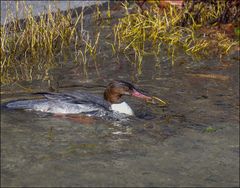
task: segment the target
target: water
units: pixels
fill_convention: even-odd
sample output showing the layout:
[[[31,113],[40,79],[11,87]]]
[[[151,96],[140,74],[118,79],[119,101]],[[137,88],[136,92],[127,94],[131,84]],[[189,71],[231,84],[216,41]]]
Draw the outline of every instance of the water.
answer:
[[[64,10],[80,7],[86,6],[90,6],[97,3],[102,3],[106,1],[73,1],[69,0],[67,1],[18,1],[18,5],[16,1],[1,1],[1,24],[3,24],[6,18],[8,10],[12,13],[15,18],[17,18],[16,17],[20,19],[24,18],[24,14],[25,6],[30,7],[32,7],[33,15],[36,16],[42,13],[46,13],[48,11],[49,7],[53,12],[58,10],[59,9],[64,11]],[[16,11],[16,7],[18,6],[18,12]],[[9,21],[8,19],[7,22]]]
[[[144,74],[138,84],[143,88],[153,94],[160,96],[169,102],[169,107],[163,109],[157,106],[148,106],[141,101],[125,98],[136,111],[149,111],[157,116],[154,120],[147,120],[135,118],[123,123],[107,121],[98,119],[93,122],[50,116],[42,116],[38,113],[18,111],[2,111],[1,117],[2,181],[3,186],[110,186],[199,186],[236,186],[239,182],[239,154],[238,95],[237,88],[234,82],[238,65],[232,61],[230,70],[225,71],[225,75],[230,76],[230,80],[224,82],[217,80],[193,78],[185,74],[186,68],[166,71],[163,75],[159,75],[159,70],[153,75],[147,74],[152,68],[149,63],[145,69]],[[103,68],[102,72],[108,71],[106,82],[112,78],[129,79],[129,74],[124,70]],[[80,77],[66,70],[64,78],[58,80],[60,84],[66,82],[70,85],[77,82],[70,78]],[[89,89],[94,93],[100,94],[104,88],[97,87]],[[98,85],[98,80],[85,80],[88,85]],[[212,132],[206,131],[209,127],[214,128]],[[68,89],[78,89],[87,90],[87,88],[73,88]],[[16,98],[20,96],[16,94],[10,98]],[[151,57],[145,61],[151,62]],[[204,71],[200,67],[198,71]]]
[[[152,55],[145,56],[143,60],[142,75],[138,75],[136,68],[120,56],[120,64],[116,63],[116,58],[112,57],[111,48],[102,48],[101,55],[98,59],[98,73],[91,61],[87,79],[84,75],[80,65],[66,64],[61,68],[57,68],[51,71],[51,83],[57,91],[80,90],[102,95],[105,86],[113,79],[120,79],[133,82],[141,88],[156,96],[168,101],[169,105],[165,108],[155,105],[150,105],[126,96],[125,99],[138,115],[149,114],[156,117],[150,120],[134,117],[124,122],[116,122],[80,117],[47,116],[40,113],[20,111],[1,110],[1,186],[41,186],[45,187],[58,186],[92,186],[96,187],[131,186],[216,186],[239,186],[239,87],[237,83],[239,83],[239,57],[236,53],[222,59],[218,57],[210,57],[199,62],[194,61],[184,55],[179,55],[173,68],[169,59],[164,56],[160,65],[156,67],[157,59]],[[32,97],[29,93],[17,84],[2,87],[2,101]],[[38,80],[31,82],[20,82],[21,85],[34,91],[48,91],[48,82]],[[205,78],[200,75],[221,75],[218,77]],[[86,30],[92,31],[93,26],[86,26]]]

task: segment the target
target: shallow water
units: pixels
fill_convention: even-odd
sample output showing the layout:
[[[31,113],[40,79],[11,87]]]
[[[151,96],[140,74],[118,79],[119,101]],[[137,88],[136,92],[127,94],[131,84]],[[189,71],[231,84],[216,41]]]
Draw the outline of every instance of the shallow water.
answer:
[[[151,93],[169,101],[169,106],[165,108],[146,104],[141,101],[125,98],[138,114],[146,111],[155,115],[156,119],[148,120],[134,118],[126,122],[112,122],[98,119],[91,123],[87,122],[83,123],[63,118],[42,115],[34,112],[12,111],[2,111],[1,118],[1,143],[2,155],[1,162],[3,186],[30,186],[34,185],[45,186],[171,186],[237,186],[239,182],[239,160],[238,89],[236,85],[238,63],[229,61],[230,69],[218,72],[230,77],[228,81],[220,81],[215,79],[195,78],[186,74],[187,68],[166,69],[162,72],[157,70],[151,75],[151,56],[144,60],[149,63],[143,69],[143,74],[137,85]],[[70,70],[61,69],[61,74],[65,74],[64,78],[56,77],[60,86],[67,83],[71,86],[77,83],[91,86],[101,84],[93,75],[91,80],[79,80],[77,74],[69,74]],[[100,70],[105,73],[105,82],[102,79],[102,84],[113,78],[129,79],[128,69],[121,69],[117,68],[110,71],[107,67]],[[104,89],[100,87],[87,88],[75,87],[69,89],[76,89],[89,90],[94,93],[100,94]],[[194,71],[201,72],[210,72],[200,67]],[[15,94],[10,98],[17,98],[20,94]],[[2,99],[6,99],[10,96],[6,94]],[[28,94],[21,94],[26,98]],[[66,90],[66,84],[62,90]]]
[[[154,115],[155,119],[147,120],[135,117],[123,122],[115,122],[98,119],[93,120],[54,116],[33,112],[1,110],[1,183],[2,187],[11,186],[104,186],[185,186],[239,186],[239,77],[239,57],[236,53],[222,59],[215,57],[196,62],[183,55],[178,57],[175,66],[171,66],[171,62],[166,56],[162,57],[160,66],[155,66],[157,62],[156,57],[149,55],[144,57],[143,61],[142,74],[138,76],[136,68],[124,59],[124,57],[120,57],[120,64],[116,63],[116,58],[112,57],[109,49],[103,49],[104,53],[98,60],[98,74],[93,64],[89,69],[87,79],[84,75],[80,65],[67,64],[61,68],[54,69],[51,73],[51,83],[56,91],[77,90],[87,91],[101,95],[106,84],[113,79],[120,79],[132,82],[149,93],[167,101],[170,105],[163,107],[147,104],[142,101],[126,97],[125,99],[138,115],[143,116],[147,114]],[[29,93],[17,84],[2,87],[2,101],[32,97]],[[30,88],[34,91],[48,91],[48,82],[35,80],[34,81],[19,83],[26,88]],[[220,77],[203,77],[199,74],[208,74],[220,75]]]
[[[1,24],[4,24],[5,20],[8,22],[11,20],[6,20],[7,15],[9,10],[13,15],[14,17],[19,19],[25,18],[24,7],[32,7],[32,10],[33,16],[37,16],[42,12],[46,13],[50,7],[51,12],[52,11],[57,11],[58,9],[63,10],[71,9],[84,6],[90,6],[97,3],[102,3],[105,1],[96,2],[98,1],[75,1],[70,0],[66,1],[19,1],[18,5],[15,1],[1,1]]]

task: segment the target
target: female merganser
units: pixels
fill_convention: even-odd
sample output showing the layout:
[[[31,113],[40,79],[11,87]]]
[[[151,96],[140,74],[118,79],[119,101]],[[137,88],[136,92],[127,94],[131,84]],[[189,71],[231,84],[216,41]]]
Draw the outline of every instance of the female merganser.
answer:
[[[134,112],[126,102],[119,102],[119,99],[124,95],[128,95],[147,100],[151,99],[151,97],[147,96],[142,93],[134,86],[132,84],[125,81],[112,81],[107,87],[104,93],[104,98],[87,93],[77,91],[61,93],[49,93],[51,92],[43,93],[36,93],[41,94],[46,98],[40,99],[23,100],[11,101],[3,105],[7,108],[12,109],[21,109],[39,111],[48,113],[61,114],[84,114],[90,116],[95,116],[102,117],[107,116],[115,118],[116,116],[121,118],[120,114],[130,116],[134,115]]]

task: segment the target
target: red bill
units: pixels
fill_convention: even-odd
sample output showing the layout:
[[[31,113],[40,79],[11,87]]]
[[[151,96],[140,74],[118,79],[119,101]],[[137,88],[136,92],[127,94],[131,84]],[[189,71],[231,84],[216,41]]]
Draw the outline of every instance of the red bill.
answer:
[[[152,99],[152,97],[147,96],[141,93],[134,89],[133,88],[132,96],[143,99],[148,100]]]

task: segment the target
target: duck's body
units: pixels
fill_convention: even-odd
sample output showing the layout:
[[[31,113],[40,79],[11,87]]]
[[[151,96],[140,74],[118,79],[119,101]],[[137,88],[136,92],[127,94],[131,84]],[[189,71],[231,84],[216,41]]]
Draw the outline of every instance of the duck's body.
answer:
[[[114,81],[108,85],[104,93],[104,98],[87,93],[77,91],[61,93],[37,93],[44,96],[44,99],[21,100],[9,102],[5,104],[6,107],[12,109],[21,109],[39,111],[48,113],[61,114],[85,114],[91,116],[96,116],[100,117],[109,116],[113,117],[119,114],[123,114],[129,116],[135,115],[130,106],[126,102],[118,103],[122,95],[131,95],[137,97],[146,99],[151,98],[144,95],[137,91],[135,87],[131,84],[127,82],[119,81]]]

